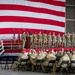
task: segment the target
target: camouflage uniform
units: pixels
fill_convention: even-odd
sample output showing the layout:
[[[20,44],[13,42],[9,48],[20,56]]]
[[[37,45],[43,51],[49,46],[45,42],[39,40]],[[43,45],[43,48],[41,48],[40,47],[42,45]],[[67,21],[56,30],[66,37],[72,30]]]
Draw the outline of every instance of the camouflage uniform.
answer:
[[[73,53],[71,57],[71,61],[73,62],[74,60],[74,63],[71,63],[71,67],[75,67],[75,51],[73,51]]]
[[[38,42],[39,48],[42,48],[42,36],[41,31],[38,35]]]
[[[45,32],[43,35],[43,48],[47,48],[47,34]]]
[[[66,43],[67,45],[65,46],[70,47],[71,42],[70,38],[70,34],[69,32],[66,36]]]
[[[30,40],[31,48],[33,48],[33,35],[34,34],[30,35]]]
[[[47,37],[48,41],[48,48],[50,48],[52,44],[52,37],[50,32]]]
[[[21,62],[22,59],[28,59],[29,58],[27,54],[25,52],[24,54],[24,50],[19,56],[18,61],[15,61],[13,65],[13,70],[17,70],[18,66]],[[25,64],[25,62],[21,63],[24,64]]]
[[[34,48],[37,48],[37,34],[35,34],[37,33],[33,34],[33,36]]]
[[[62,44],[65,48],[66,46],[66,39],[64,34],[61,39],[62,40]]]
[[[53,47],[56,47],[56,36],[54,32],[53,31],[52,40]]]
[[[37,56],[36,60],[41,60],[45,58],[46,54],[46,53],[43,52],[45,51],[40,51]]]
[[[44,61],[41,66],[42,66],[42,69],[44,73],[45,71],[45,67],[48,66],[50,60],[56,60],[56,56],[52,53],[48,52],[50,53],[47,53],[47,54]]]
[[[30,58],[30,62],[32,66],[32,70],[33,72],[35,68],[34,68],[36,64],[36,59],[37,55],[36,51],[32,50],[30,54],[29,53]]]
[[[60,32],[57,36],[57,47],[60,47],[61,43],[61,39]]]
[[[43,51],[39,51],[36,59],[36,67],[38,67],[38,66],[41,67],[41,63],[42,64],[44,60],[46,55]],[[39,63],[39,61],[40,61],[40,62]],[[39,69],[40,69],[41,68],[39,68]]]
[[[66,64],[62,64],[63,61],[68,61],[68,64],[70,64],[70,60],[69,56],[65,53],[61,58],[58,64],[60,66],[64,68],[65,67],[69,65]]]
[[[74,31],[71,36],[71,39],[72,47],[75,47],[74,44],[75,46],[75,36]]]
[[[24,33],[23,31],[22,38],[22,49],[25,47],[26,39],[25,31]]]

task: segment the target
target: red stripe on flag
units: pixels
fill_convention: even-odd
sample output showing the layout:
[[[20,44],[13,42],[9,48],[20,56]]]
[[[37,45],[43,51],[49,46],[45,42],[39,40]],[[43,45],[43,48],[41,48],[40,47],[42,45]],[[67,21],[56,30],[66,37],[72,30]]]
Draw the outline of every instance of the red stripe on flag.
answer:
[[[50,4],[58,6],[62,6],[65,7],[66,3],[67,2],[63,2],[60,0],[61,1],[55,0],[28,0],[34,2],[39,2],[43,3]]]
[[[36,18],[24,17],[12,16],[0,16],[0,22],[25,22],[32,23],[45,24],[56,26],[65,27],[65,23],[63,22],[56,21],[54,20],[44,19]]]
[[[43,8],[39,8],[27,6],[18,5],[10,4],[12,5],[8,4],[0,4],[0,10],[15,10],[28,11],[40,13],[43,13],[55,15],[65,17],[65,12],[57,11],[52,10]]]

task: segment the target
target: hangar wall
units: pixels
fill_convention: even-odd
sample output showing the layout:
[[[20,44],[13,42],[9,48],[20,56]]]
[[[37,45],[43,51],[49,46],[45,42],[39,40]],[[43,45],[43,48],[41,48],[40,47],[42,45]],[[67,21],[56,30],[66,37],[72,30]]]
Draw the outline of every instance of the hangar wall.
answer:
[[[75,32],[75,0],[66,0],[66,34],[68,32],[73,33],[71,32]]]

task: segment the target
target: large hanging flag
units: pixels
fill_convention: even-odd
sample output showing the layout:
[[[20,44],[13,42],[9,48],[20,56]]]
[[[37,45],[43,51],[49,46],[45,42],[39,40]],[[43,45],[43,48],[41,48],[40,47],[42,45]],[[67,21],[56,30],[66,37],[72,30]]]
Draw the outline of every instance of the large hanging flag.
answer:
[[[13,29],[13,41],[12,39],[14,45],[15,43],[16,45],[16,40],[15,33],[15,29]]]
[[[13,28],[20,29],[22,31],[25,27],[25,30],[29,30],[30,28],[31,33],[37,32],[35,33],[37,33],[41,30],[42,32],[46,30],[47,32],[51,31],[49,32],[56,32],[56,33],[60,32],[61,34],[65,33],[65,9],[66,1],[64,0],[0,0],[0,39],[4,39],[2,38],[8,39],[13,37],[12,32]],[[18,34],[18,32],[14,33],[17,34]]]
[[[17,42],[18,40],[18,45],[21,45],[21,41],[20,34],[20,30],[18,30],[18,38]]]

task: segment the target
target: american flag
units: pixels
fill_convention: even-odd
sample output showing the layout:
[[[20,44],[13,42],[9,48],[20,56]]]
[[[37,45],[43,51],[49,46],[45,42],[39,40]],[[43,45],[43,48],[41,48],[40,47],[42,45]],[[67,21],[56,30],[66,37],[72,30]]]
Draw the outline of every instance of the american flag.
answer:
[[[25,27],[25,31],[26,31],[30,30],[32,34],[33,33],[35,32],[38,33],[40,31],[42,31],[42,33],[45,31],[47,31],[47,34],[50,30],[50,32],[54,32],[58,33],[60,32],[61,34],[65,33],[65,9],[66,1],[64,0],[0,0],[0,39],[10,39],[8,38],[12,39],[13,37],[13,29],[14,27],[16,31],[15,32],[17,38],[17,36],[19,28],[21,32],[19,33],[23,33],[22,32]]]

